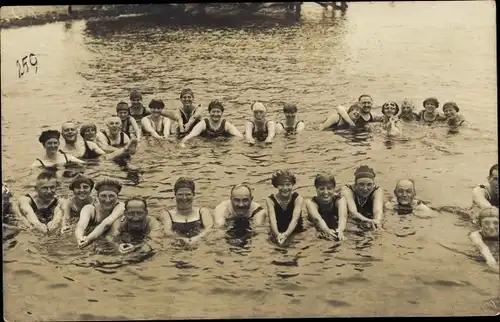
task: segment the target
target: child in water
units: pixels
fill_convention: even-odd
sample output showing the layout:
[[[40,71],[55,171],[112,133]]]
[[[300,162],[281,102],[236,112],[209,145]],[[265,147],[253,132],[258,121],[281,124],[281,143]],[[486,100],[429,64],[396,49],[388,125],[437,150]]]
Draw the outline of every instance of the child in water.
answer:
[[[469,236],[472,243],[481,253],[485,259],[488,266],[498,273],[499,271],[499,210],[495,207],[489,207],[481,210],[477,218],[480,229],[471,233]]]
[[[292,234],[301,232],[303,228],[302,211],[303,199],[297,192],[293,192],[293,187],[296,183],[296,177],[290,170],[277,170],[272,177],[272,183],[274,187],[278,189],[277,193],[269,195],[266,201],[267,209],[272,235],[278,243],[279,245],[283,245]]]

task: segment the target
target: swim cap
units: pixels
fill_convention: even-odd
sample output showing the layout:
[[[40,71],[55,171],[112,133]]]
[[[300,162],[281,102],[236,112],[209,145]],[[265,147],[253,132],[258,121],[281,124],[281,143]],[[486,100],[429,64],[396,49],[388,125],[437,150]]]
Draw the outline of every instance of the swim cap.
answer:
[[[156,99],[152,99],[148,106],[151,109],[155,108],[159,108],[164,109],[165,106],[162,100]]]
[[[220,101],[216,100],[215,100],[211,102],[210,102],[208,106],[208,111],[210,112],[212,109],[217,108],[224,112],[224,107]]]
[[[57,130],[46,130],[41,133],[39,137],[39,142],[43,145],[45,145],[46,141],[47,141],[52,138],[56,138],[58,141],[60,138],[61,133]]]
[[[283,112],[286,113],[296,113],[297,111],[298,110],[296,105],[291,103],[285,103],[283,108]]]
[[[97,128],[95,124],[91,123],[85,123],[81,125],[80,130],[80,134],[83,138],[84,137],[84,133],[89,129],[95,129],[93,130],[97,132]]]
[[[457,104],[454,102],[448,102],[444,103],[442,107],[442,108],[444,112],[445,108],[451,107],[451,108],[455,109],[456,112],[459,112],[459,108]]]
[[[129,111],[130,109],[129,105],[125,102],[124,101],[120,101],[116,106],[116,111],[124,110]]]
[[[325,174],[317,174],[314,181],[314,185],[316,188],[320,186],[328,185],[332,185],[332,183],[335,188],[336,184],[336,181],[334,175],[327,173],[323,173]]]
[[[375,173],[373,169],[366,165],[361,165],[363,166],[358,167],[355,172],[355,180],[357,180],[363,178],[369,178],[374,179],[375,177]]]
[[[133,99],[138,99],[142,100],[142,96],[141,93],[136,90],[134,90],[130,93],[130,97],[131,101]]]
[[[182,90],[180,94],[180,98],[181,98],[186,94],[190,94],[194,99],[194,94],[192,90],[190,88],[186,88]]]
[[[122,188],[122,185],[117,181],[116,180],[104,179],[96,184],[95,186],[95,190],[99,193],[102,191],[112,191],[116,193],[117,194],[119,194]]]
[[[491,206],[492,207],[485,208],[480,211],[477,218],[478,220],[478,224],[482,224],[481,223],[484,218],[492,217],[494,217],[498,218],[499,216],[499,209],[495,207]]]
[[[351,105],[348,110],[347,112],[348,114],[352,112],[355,109],[361,109],[362,107],[362,106],[356,103],[356,104]]]
[[[91,179],[80,173],[75,177],[74,177],[69,186],[70,190],[74,190],[74,189],[76,186],[81,184],[84,183],[88,184],[90,186],[90,190],[92,190],[94,186],[94,181]]]
[[[251,106],[251,110],[254,111],[265,111],[263,112],[267,111],[267,108],[264,106],[265,105],[259,102],[254,102]]]
[[[428,98],[423,101],[423,104],[424,108],[426,103],[431,103],[435,105],[437,108],[439,105],[439,100],[438,102],[437,98],[431,97]]]
[[[387,101],[389,102],[385,102],[382,106],[382,114],[386,115],[385,114],[385,108],[392,105],[396,110],[395,115],[399,114],[400,109],[397,103],[393,101]]]
[[[272,175],[272,179],[271,180],[272,184],[275,188],[277,187],[285,181],[290,181],[293,186],[296,182],[296,178],[294,174],[289,170],[278,170]]]
[[[174,187],[174,193],[176,193],[179,189],[183,188],[187,188],[191,190],[194,194],[195,190],[195,184],[193,180],[191,178],[181,177],[175,182]]]

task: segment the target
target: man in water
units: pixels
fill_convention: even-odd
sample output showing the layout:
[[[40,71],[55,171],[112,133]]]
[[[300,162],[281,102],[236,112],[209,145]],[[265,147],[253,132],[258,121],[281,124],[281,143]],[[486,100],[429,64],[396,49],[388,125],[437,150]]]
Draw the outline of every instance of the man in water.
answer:
[[[56,229],[62,218],[62,210],[61,206],[64,199],[56,195],[57,180],[55,174],[52,172],[43,172],[38,175],[35,188],[36,193],[32,195],[28,194],[19,198],[18,207],[22,216],[24,216],[33,227],[45,233]]]
[[[490,207],[482,209],[478,216],[478,224],[480,229],[469,234],[469,237],[472,243],[480,252],[483,257],[486,261],[487,265],[497,273],[499,272],[499,209],[491,206]]]
[[[385,207],[386,210],[393,210],[396,214],[401,215],[413,214],[414,215],[421,218],[431,218],[435,216],[433,211],[419,200],[415,199],[416,195],[415,182],[411,179],[402,179],[397,182],[394,191],[394,196],[393,200],[386,202]]]
[[[17,204],[13,202],[13,196],[10,190],[7,186],[2,183],[2,229],[4,241],[5,240],[15,236],[21,229],[26,228],[31,228],[31,224],[23,217],[19,215],[19,210]]]
[[[112,116],[107,118],[106,123],[107,129],[104,129],[97,133],[96,137],[96,141],[98,145],[101,149],[111,151],[115,151],[126,146],[130,141],[130,137],[121,130],[122,124],[121,119],[117,116]]]
[[[479,185],[473,189],[473,202],[481,208],[487,208],[493,206],[499,208],[499,192],[498,169],[498,164],[495,164],[490,168],[488,178],[487,176],[488,184],[486,185]]]
[[[385,118],[382,116],[376,116],[372,115],[371,111],[373,104],[373,100],[371,96],[367,94],[363,94],[358,98],[358,102],[361,107],[361,117],[357,119],[358,120],[354,123],[358,126],[373,122],[379,122],[383,120]]]

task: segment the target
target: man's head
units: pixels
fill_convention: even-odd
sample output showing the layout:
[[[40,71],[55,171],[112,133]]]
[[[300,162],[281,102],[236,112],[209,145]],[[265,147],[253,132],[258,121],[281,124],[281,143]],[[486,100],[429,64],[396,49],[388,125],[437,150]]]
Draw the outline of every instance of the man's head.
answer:
[[[488,180],[492,193],[498,195],[499,191],[498,171],[498,164],[496,164],[492,166],[489,171]]]
[[[122,126],[121,119],[117,116],[111,116],[106,119],[106,124],[110,133],[114,134],[118,134],[121,130],[121,124]]]
[[[478,216],[478,224],[480,227],[482,235],[486,237],[497,237],[498,239],[499,233],[499,209],[495,207],[489,207],[481,210]]]
[[[54,198],[56,192],[57,184],[57,179],[55,173],[51,172],[42,172],[37,176],[35,189],[39,197],[44,200],[50,200]]]
[[[367,94],[363,94],[358,98],[358,102],[362,107],[362,111],[363,113],[367,113],[370,112],[373,104],[373,100],[371,96]]]
[[[234,210],[237,214],[245,214],[249,211],[253,198],[251,190],[247,185],[242,184],[238,184],[231,189],[231,194],[230,198],[232,206]]]
[[[142,225],[147,218],[148,213],[147,204],[146,200],[142,198],[138,197],[133,197],[128,199],[125,203],[124,215],[126,220],[127,220],[128,224],[134,227]]]
[[[411,179],[402,179],[397,182],[394,190],[394,194],[396,198],[399,205],[406,206],[410,206],[413,202],[414,198],[416,195],[415,184],[413,180]]]
[[[77,128],[75,124],[71,122],[67,122],[62,125],[61,130],[61,134],[66,143],[72,143],[76,142],[78,135]]]

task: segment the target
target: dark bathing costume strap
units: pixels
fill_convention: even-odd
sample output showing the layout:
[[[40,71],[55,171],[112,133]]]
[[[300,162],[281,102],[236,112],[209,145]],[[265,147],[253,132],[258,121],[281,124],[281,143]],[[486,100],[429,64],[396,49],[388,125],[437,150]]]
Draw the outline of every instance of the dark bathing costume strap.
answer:
[[[172,223],[179,223],[184,224],[189,223],[193,223],[197,221],[200,221],[202,224],[203,227],[203,223],[201,211],[203,207],[200,207],[198,212],[199,214],[199,218],[196,220],[189,222],[175,222],[172,217],[171,213],[167,210],[166,210],[170,217]]]
[[[51,167],[46,166],[41,159],[37,158],[36,160],[42,165],[42,167],[46,168],[50,168],[55,167],[55,165],[53,166],[49,166]],[[64,157],[67,165],[69,162],[69,161],[66,153],[61,150],[57,151],[64,155]]]

